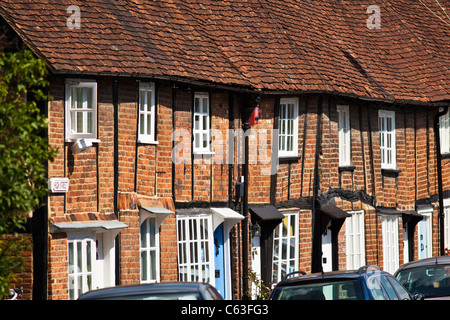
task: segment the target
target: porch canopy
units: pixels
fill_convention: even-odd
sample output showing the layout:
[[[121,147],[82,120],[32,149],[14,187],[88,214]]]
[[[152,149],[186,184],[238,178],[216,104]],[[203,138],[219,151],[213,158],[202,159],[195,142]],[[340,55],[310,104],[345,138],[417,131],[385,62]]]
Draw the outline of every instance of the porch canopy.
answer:
[[[176,212],[178,214],[211,214],[212,218],[213,230],[215,231],[218,226],[222,223],[224,224],[224,233],[229,232],[234,225],[244,218],[241,214],[229,208],[225,207],[212,207],[202,208],[194,207],[192,208],[187,208],[177,209]]]
[[[76,221],[68,222],[52,223],[50,229],[51,233],[59,230],[66,232],[75,232],[83,230],[90,230],[96,232],[105,232],[110,231],[116,233],[120,232],[120,230],[128,227],[129,226],[118,220],[97,220],[95,221],[82,221],[78,222]]]
[[[324,234],[329,224],[331,223],[331,228],[335,231],[339,231],[346,218],[351,216],[350,214],[330,203],[320,205],[321,217],[321,233]]]
[[[389,207],[377,207],[376,210],[377,210],[377,214],[382,215],[397,215],[402,216],[403,227],[405,228],[407,223],[409,223],[409,227],[413,228],[419,221],[423,219],[423,215],[420,214],[413,210],[398,210],[397,208]]]
[[[272,281],[273,255],[273,230],[281,223],[285,216],[275,207],[271,205],[265,205],[263,206],[253,206],[249,207],[249,211],[251,214],[251,220],[253,224],[258,224],[261,228],[260,238],[261,254],[260,260],[261,266],[261,278],[263,282],[267,284]]]
[[[156,223],[159,227],[165,218],[167,218],[170,214],[174,214],[174,212],[170,210],[163,207],[147,207],[141,206],[140,208],[142,213],[142,210],[144,214],[140,217],[141,220],[145,220],[148,216],[150,214],[154,214],[156,218]]]
[[[280,212],[279,212],[277,208],[271,205],[267,205],[265,206],[253,206],[249,208],[249,210],[252,214],[252,220],[258,223],[261,222],[269,223],[271,222],[275,224],[275,225],[279,224],[284,217],[284,215]]]

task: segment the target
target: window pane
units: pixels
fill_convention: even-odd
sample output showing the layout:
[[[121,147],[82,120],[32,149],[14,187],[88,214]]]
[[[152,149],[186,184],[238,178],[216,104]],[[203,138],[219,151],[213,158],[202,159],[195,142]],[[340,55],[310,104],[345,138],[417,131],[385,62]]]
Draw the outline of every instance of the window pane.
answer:
[[[206,116],[204,116],[202,117],[203,121],[202,126],[203,124],[202,129],[204,130],[208,130],[208,117]]]
[[[87,132],[89,133],[93,133],[93,116],[92,112],[89,112],[87,113],[88,119],[87,119],[88,121],[87,126],[88,124]]]
[[[288,137],[287,138],[287,142],[286,151],[293,151],[293,138],[294,137],[290,136]]]
[[[286,142],[286,137],[284,136],[280,136],[279,150],[286,150],[286,145],[285,140]]]
[[[140,129],[140,134],[144,134],[145,132],[145,116],[144,114],[140,114],[140,119],[139,123]]]
[[[147,281],[148,279],[147,275],[148,271],[147,256],[147,252],[145,251],[141,251],[141,280],[143,281]]]
[[[70,300],[74,300],[75,298],[75,290],[74,277],[70,275],[69,276],[69,298]]]
[[[147,90],[147,110],[148,112],[152,112],[152,93],[154,93],[150,90]]]
[[[195,148],[200,148],[200,134],[198,133],[196,133],[194,137],[195,143]]]
[[[196,130],[200,130],[200,117],[199,115],[195,115],[194,118],[194,129]]]
[[[150,252],[150,268],[151,266],[150,273],[150,280],[156,280],[156,251],[154,250]]]
[[[87,272],[91,272],[92,270],[92,258],[91,260],[92,254],[91,241],[87,240],[89,241],[86,241],[86,252],[87,268]]]
[[[145,94],[145,90],[140,90],[140,111],[145,111],[145,99],[146,95]]]
[[[200,100],[199,98],[195,98],[194,105],[194,112],[201,112],[200,104]]]
[[[151,116],[152,118],[151,114],[147,114],[147,130],[146,134],[149,135],[153,134],[152,133],[152,125]]]
[[[87,291],[93,290],[92,289],[92,275],[90,274],[88,275],[87,276]]]
[[[93,109],[93,89],[92,87],[88,87],[83,89],[87,90],[86,91],[86,99],[87,99],[86,103],[86,107],[89,109]]]
[[[82,245],[81,241],[78,241],[77,244],[77,272],[81,272],[83,270],[82,267]]]
[[[208,146],[208,142],[207,133],[203,133],[203,142],[202,140],[203,144],[203,148],[207,148]]]
[[[74,98],[75,96],[76,103],[75,107],[77,108],[81,108],[83,107],[83,103],[82,88],[75,88],[75,93],[76,91]]]
[[[83,295],[83,288],[81,287],[83,287],[82,283],[83,285],[83,280],[81,275],[77,277],[78,291],[77,289],[78,293],[78,295],[79,297],[82,293]]]
[[[73,242],[69,242],[69,272],[73,273],[74,259],[74,246]]]
[[[204,97],[203,100],[203,111],[201,112],[205,113],[208,113],[208,98]]]
[[[140,229],[141,241],[141,248],[146,248],[147,246],[147,235],[148,231],[147,226],[147,221],[144,221],[141,225]]]
[[[154,248],[156,245],[156,240],[155,227],[155,223],[154,225],[155,220],[154,218],[150,218],[148,219],[149,229],[149,233],[150,243],[150,247]]]

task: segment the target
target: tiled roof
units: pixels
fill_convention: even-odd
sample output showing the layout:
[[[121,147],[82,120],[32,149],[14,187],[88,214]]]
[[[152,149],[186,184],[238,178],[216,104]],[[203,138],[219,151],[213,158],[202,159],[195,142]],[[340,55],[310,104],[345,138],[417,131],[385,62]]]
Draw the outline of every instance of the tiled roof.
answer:
[[[32,49],[48,63],[54,72],[132,75],[142,77],[163,77],[171,79],[189,79],[266,91],[311,91],[328,92],[372,99],[409,100],[422,102],[450,100],[450,0],[394,0],[372,1],[346,0],[99,0],[0,0],[0,13]],[[67,7],[78,4],[81,15],[81,29],[67,28]],[[380,29],[369,29],[367,8],[375,3],[379,4],[381,22]]]

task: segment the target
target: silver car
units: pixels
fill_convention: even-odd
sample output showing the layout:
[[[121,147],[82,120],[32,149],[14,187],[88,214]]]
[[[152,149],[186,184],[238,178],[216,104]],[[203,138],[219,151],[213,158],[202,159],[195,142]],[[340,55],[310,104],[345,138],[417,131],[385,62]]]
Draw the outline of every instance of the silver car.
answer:
[[[423,294],[425,299],[446,300],[450,300],[450,256],[440,256],[411,262],[402,266],[396,271],[394,275],[399,282],[412,294],[417,293]]]

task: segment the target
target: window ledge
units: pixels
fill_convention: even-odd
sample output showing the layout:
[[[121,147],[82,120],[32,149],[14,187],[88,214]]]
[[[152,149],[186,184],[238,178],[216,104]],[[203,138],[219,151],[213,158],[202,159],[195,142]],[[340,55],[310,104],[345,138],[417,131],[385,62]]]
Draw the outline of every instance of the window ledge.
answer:
[[[400,169],[390,168],[383,168],[381,169],[382,175],[387,176],[397,177],[401,171]]]
[[[450,159],[450,153],[441,153],[441,159]]]
[[[79,137],[81,138],[67,138],[66,137],[65,142],[72,143],[70,142],[75,142],[77,140],[82,139],[86,141],[88,141],[92,143],[100,143],[101,141],[100,139],[94,138],[85,138]]]
[[[279,156],[279,161],[282,162],[295,162],[300,160],[302,158],[299,156]]]
[[[212,151],[194,151],[193,154],[196,155],[213,155],[216,153]]]
[[[344,166],[339,166],[339,173],[344,172],[353,172],[355,170],[355,166],[349,165],[342,165]]]
[[[158,145],[159,143],[159,142],[155,140],[148,140],[142,139],[138,139],[137,142],[141,144],[142,144]]]

